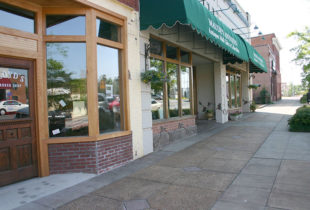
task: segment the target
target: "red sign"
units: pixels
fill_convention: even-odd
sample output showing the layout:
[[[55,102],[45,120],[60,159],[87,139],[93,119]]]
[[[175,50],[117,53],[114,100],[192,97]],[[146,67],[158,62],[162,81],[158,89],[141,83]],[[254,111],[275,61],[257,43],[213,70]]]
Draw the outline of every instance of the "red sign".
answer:
[[[10,80],[11,79],[5,78],[1,78],[0,81],[0,89],[11,89],[12,88],[12,84]]]

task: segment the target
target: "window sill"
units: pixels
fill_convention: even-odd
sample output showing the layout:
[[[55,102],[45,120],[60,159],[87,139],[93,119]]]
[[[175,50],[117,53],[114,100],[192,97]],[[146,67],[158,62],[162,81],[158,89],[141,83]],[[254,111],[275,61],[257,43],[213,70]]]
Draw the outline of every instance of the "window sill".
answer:
[[[119,137],[124,136],[131,135],[132,133],[132,131],[119,131],[117,132],[109,133],[98,135],[100,136],[92,137],[86,136],[68,137],[50,138],[46,140],[45,141],[46,144],[56,144],[71,143],[75,143],[92,142],[101,141]]]

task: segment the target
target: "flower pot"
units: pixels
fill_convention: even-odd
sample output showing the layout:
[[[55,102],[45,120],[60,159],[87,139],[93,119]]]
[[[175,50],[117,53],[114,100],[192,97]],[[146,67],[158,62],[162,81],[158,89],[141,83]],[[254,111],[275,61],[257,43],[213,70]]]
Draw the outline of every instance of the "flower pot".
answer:
[[[214,116],[213,112],[206,112],[205,114],[207,119],[209,120],[213,120]]]

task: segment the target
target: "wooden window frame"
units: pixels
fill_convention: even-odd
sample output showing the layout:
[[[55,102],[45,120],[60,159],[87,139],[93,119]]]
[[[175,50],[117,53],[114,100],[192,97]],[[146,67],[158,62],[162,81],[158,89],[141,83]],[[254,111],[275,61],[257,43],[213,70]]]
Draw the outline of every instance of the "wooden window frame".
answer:
[[[129,120],[128,82],[127,61],[127,19],[121,16],[117,17],[101,11],[91,8],[64,8],[58,7],[56,8],[43,8],[42,17],[43,46],[44,66],[44,75],[46,79],[46,43],[51,42],[60,42],[85,43],[86,47],[87,88],[88,114],[88,136],[80,136],[64,137],[50,138],[48,132],[48,122],[46,117],[44,137],[45,136],[44,142],[48,144],[87,142],[97,141],[114,138],[131,134]],[[98,107],[97,91],[97,83],[92,82],[97,80],[97,44],[117,49],[119,50],[119,67],[120,83],[121,113],[121,131],[100,134],[99,127],[99,118],[98,109],[93,107]],[[75,35],[46,35],[46,15],[81,15],[85,16],[85,36]],[[96,17],[120,26],[120,42],[116,42],[106,39],[100,38],[96,36]],[[47,102],[44,115],[47,116]],[[44,86],[47,87],[47,82],[45,78]]]
[[[177,118],[184,117],[192,116],[195,114],[194,105],[194,90],[193,86],[194,84],[193,80],[194,76],[193,75],[192,56],[192,52],[174,44],[160,38],[152,35],[151,38],[160,41],[162,44],[163,54],[162,56],[150,53],[150,57],[156,59],[163,61],[163,71],[166,75],[167,71],[167,63],[177,64],[178,66],[177,75],[178,73],[178,110],[179,114],[178,117],[169,117],[168,96],[168,86],[167,82],[164,83],[163,92],[164,115],[164,119],[153,120],[153,121],[157,121]],[[181,66],[190,68],[189,78],[190,82],[190,95],[191,93],[190,99],[190,103],[191,115],[187,115],[183,116],[182,109],[182,95],[181,88],[182,90],[180,78],[181,76]],[[177,48],[177,60],[173,59],[167,58],[167,51],[166,46],[168,45]],[[190,62],[188,63],[181,62],[181,55],[180,57],[181,50],[187,52],[189,52],[189,56]]]
[[[226,75],[228,75],[229,80],[228,85],[229,83],[229,99],[228,108],[231,110],[239,109],[242,108],[242,77],[241,72],[240,72],[236,70],[226,70]],[[235,82],[237,77],[239,77],[239,100],[240,106],[238,105],[237,98],[237,84],[236,82],[234,83],[235,87],[234,90],[235,88],[235,107],[232,107],[232,103],[231,94],[232,96],[231,87],[231,83],[230,76],[234,76],[234,80]]]

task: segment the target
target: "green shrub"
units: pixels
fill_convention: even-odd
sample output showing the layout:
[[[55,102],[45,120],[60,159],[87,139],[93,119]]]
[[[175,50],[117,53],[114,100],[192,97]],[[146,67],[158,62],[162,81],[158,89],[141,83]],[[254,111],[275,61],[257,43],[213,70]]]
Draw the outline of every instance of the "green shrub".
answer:
[[[300,98],[300,103],[304,103],[302,104],[307,103],[307,95],[306,94],[304,95]]]
[[[269,104],[271,100],[270,99],[270,95],[268,91],[264,88],[263,88],[260,93],[261,103],[264,104]]]
[[[291,118],[290,118],[288,122],[289,126],[289,130],[295,132],[310,132],[310,107],[305,105],[306,106],[300,107],[302,108],[297,109],[296,114]]]

